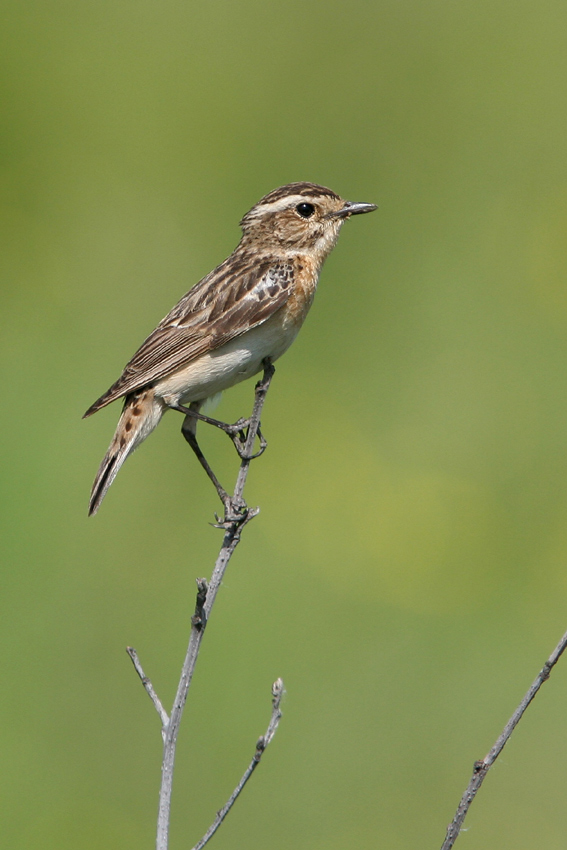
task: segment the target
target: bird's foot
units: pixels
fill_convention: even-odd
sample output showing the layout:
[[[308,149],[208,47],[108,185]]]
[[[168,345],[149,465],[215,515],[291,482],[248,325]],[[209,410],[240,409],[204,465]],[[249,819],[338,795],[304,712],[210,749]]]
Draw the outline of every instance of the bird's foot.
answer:
[[[249,461],[258,457],[264,452],[268,444],[259,427],[257,428],[257,435],[260,442],[259,451],[248,455],[246,447],[251,419],[240,418],[235,424],[224,424],[223,430],[231,439],[240,458]]]
[[[229,436],[233,443],[240,458],[244,460],[251,460],[260,456],[265,450],[267,446],[267,442],[261,432],[260,428],[257,429],[257,435],[260,441],[259,451],[250,455],[246,453],[246,443],[251,420],[243,418],[232,424],[223,422],[208,416],[201,414],[197,411],[182,405],[177,405],[171,409],[179,411],[195,420],[202,421],[215,427],[221,430]]]

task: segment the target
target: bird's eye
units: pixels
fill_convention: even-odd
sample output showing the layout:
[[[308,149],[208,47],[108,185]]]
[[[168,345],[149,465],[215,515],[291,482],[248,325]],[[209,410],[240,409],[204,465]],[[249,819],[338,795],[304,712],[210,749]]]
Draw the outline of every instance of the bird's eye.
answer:
[[[307,218],[311,217],[315,211],[315,208],[313,204],[305,202],[302,202],[296,206],[296,210],[302,217]]]

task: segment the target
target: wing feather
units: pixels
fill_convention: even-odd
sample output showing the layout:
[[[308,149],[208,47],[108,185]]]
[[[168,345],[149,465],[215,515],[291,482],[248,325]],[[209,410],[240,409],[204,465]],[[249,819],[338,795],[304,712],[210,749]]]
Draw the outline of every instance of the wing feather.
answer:
[[[262,262],[250,255],[237,256],[233,255],[190,290],[147,338],[126,366],[117,382],[86,411],[85,417],[119,398],[156,381],[264,322],[288,300],[292,278],[292,270],[289,264],[279,264],[269,260]]]

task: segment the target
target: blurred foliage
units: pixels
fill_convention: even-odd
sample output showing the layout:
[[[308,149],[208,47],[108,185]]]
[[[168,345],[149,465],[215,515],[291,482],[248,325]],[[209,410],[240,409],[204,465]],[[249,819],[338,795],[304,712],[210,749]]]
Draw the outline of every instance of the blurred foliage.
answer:
[[[1,454],[3,569],[1,742],[3,845],[13,850],[153,847],[160,756],[159,724],[122,648],[133,643],[166,705],[172,698],[187,637],[196,577],[209,572],[221,538],[207,523],[217,508],[215,494],[179,435],[180,419],[172,413],[123,469],[95,520],[85,517],[89,487],[117,420],[117,405],[82,423],[81,413],[114,379],[146,334],[188,288],[233,250],[239,217],[268,190],[291,180],[321,181],[349,199],[379,203],[378,213],[349,223],[325,269],[313,312],[292,350],[280,361],[263,422],[271,447],[251,471],[248,501],[262,506],[231,566],[204,646],[182,730],[174,797],[172,849],[193,846],[237,781],[269,716],[269,685],[280,674],[288,689],[283,723],[266,759],[215,841],[215,848],[437,848],[477,758],[486,752],[567,624],[567,407],[565,377],[567,313],[566,5],[557,0],[494,2],[253,2],[6,0],[0,12],[2,91],[1,165],[3,436]],[[470,848],[564,848],[567,826],[563,789],[567,781],[567,667],[559,666],[484,785],[460,842]],[[223,482],[234,480],[237,459],[222,435],[203,431],[203,443]],[[228,392],[217,413],[230,421],[250,409],[252,386]]]

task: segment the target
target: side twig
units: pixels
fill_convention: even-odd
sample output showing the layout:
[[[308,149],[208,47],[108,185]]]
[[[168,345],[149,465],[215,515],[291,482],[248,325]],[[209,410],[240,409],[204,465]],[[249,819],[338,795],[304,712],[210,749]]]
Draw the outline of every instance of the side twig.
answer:
[[[451,850],[459,834],[468,810],[488,771],[500,754],[526,710],[538,692],[543,683],[549,678],[551,671],[567,647],[567,634],[566,632],[546,662],[494,745],[485,758],[476,762],[470,782],[462,797],[453,820],[449,826],[441,850]]]
[[[251,775],[259,763],[264,752],[274,736],[277,730],[281,716],[280,704],[284,691],[283,681],[280,677],[272,686],[272,715],[266,733],[258,739],[254,755],[247,769],[224,807],[218,811],[215,819],[201,840],[194,846],[193,850],[202,850],[215,833],[236,801]]]
[[[127,647],[126,651],[131,659],[141,681],[160,717],[162,724],[162,728],[164,731],[169,722],[169,717],[162,704],[149,678],[144,673],[136,651],[133,647]]]

